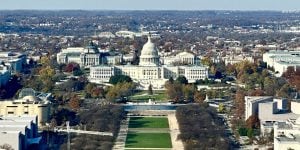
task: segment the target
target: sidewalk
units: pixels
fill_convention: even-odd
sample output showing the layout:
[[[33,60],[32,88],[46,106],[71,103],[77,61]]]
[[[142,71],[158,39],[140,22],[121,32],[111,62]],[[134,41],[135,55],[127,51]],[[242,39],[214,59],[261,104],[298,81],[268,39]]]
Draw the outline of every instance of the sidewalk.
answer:
[[[113,150],[123,150],[125,149],[125,145],[128,129],[129,119],[131,118],[127,117],[126,120],[122,121],[120,126],[120,130],[117,137],[116,141],[113,147]]]
[[[177,138],[180,133],[180,132],[178,124],[175,113],[171,114],[168,114],[168,117],[170,132],[172,144],[172,148],[173,146],[172,150],[182,150],[184,149],[183,142],[181,140],[177,140]]]

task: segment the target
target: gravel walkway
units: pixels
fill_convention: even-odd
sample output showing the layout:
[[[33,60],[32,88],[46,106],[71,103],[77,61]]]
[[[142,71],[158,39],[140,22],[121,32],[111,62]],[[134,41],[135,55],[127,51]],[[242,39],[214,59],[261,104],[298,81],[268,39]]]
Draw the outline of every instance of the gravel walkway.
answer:
[[[175,113],[172,114],[168,114],[168,117],[170,132],[172,144],[172,148],[173,146],[172,150],[184,150],[183,142],[181,140],[177,140],[177,138],[180,133],[179,127],[178,124]]]
[[[128,116],[127,119],[123,121],[122,122],[120,126],[120,130],[117,137],[116,141],[114,145],[113,150],[124,150],[125,148],[125,144],[128,130],[129,118]]]

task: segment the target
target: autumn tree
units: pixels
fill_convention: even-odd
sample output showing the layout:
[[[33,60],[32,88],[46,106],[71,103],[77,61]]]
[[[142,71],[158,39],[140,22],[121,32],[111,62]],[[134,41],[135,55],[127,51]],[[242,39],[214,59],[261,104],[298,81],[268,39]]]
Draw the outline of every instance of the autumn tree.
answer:
[[[212,59],[211,61],[210,57],[205,57],[201,59],[201,62],[203,65],[210,66],[213,64]]]
[[[196,90],[196,87],[195,86],[191,84],[186,84],[188,85],[182,85],[182,90],[184,97],[184,99],[188,101],[192,101],[194,98],[194,94]]]
[[[218,107],[218,112],[221,113],[225,113],[226,109],[226,108],[223,103],[220,103]]]
[[[71,109],[76,110],[78,110],[80,107],[80,100],[78,96],[77,95],[73,95],[70,99],[69,101],[69,105]]]
[[[37,83],[41,83],[42,84],[37,86],[41,86],[41,90],[45,92],[47,92],[51,91],[54,87],[54,82],[52,78],[53,78],[55,74],[55,70],[50,67],[51,66],[45,66],[47,67],[42,67],[39,71],[39,76],[37,80],[33,80],[33,82]]]
[[[260,121],[257,115],[252,115],[246,120],[246,124],[247,128],[250,128],[248,129],[253,128],[254,128],[258,129],[260,125]]]
[[[67,64],[64,70],[66,72],[72,72],[81,68],[80,67],[78,64],[74,63],[70,63],[68,64]]]
[[[91,97],[93,98],[97,98],[101,97],[101,99],[104,95],[104,89],[101,87],[97,87],[93,89],[92,88]]]
[[[244,99],[245,95],[245,91],[241,90],[243,89],[238,89],[236,93],[236,95],[234,101],[235,110],[235,114],[237,118],[242,118],[244,117],[245,107],[245,101]]]
[[[279,97],[283,97],[287,98],[290,97],[290,94],[293,90],[291,86],[287,83],[283,85],[276,93],[277,96]]]
[[[204,91],[202,90],[198,91],[195,91],[194,96],[194,102],[202,104],[200,103],[203,103],[206,97],[206,95]]]
[[[286,77],[286,79],[290,85],[294,87],[299,91],[300,91],[300,67],[295,67],[297,68],[292,67],[288,67],[286,72],[282,74],[284,75],[282,75],[285,79]]]
[[[260,89],[255,89],[250,91],[249,96],[264,96],[264,91]]]
[[[49,66],[47,66],[43,68],[39,71],[39,76],[41,80],[45,80],[50,79],[54,76],[55,72],[56,71]]]
[[[174,83],[166,82],[165,86],[167,95],[168,95],[168,98],[175,101],[176,102],[182,101],[183,100],[183,96],[182,85],[176,82]]]
[[[103,87],[100,87],[93,83],[89,83],[85,86],[84,91],[85,97],[88,98],[92,97],[93,98],[100,98],[104,97],[105,93]]]
[[[114,102],[116,102],[117,99],[121,99],[128,96],[132,94],[133,89],[135,89],[135,84],[131,82],[120,82],[122,83],[117,83],[117,84],[113,86],[108,88],[107,91],[107,92],[105,96],[107,100]]]
[[[50,58],[46,56],[42,56],[44,57],[41,57],[40,62],[42,65],[43,66],[50,66],[51,65],[50,62]]]

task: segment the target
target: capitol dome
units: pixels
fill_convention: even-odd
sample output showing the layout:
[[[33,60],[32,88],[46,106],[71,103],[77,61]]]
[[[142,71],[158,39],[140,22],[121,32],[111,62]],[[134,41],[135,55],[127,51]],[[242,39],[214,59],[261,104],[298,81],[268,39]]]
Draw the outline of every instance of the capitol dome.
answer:
[[[149,35],[147,43],[143,46],[143,48],[141,52],[140,59],[140,64],[138,65],[147,66],[158,66],[159,64],[159,57],[158,52],[156,48],[154,42],[153,44]]]
[[[150,37],[148,37],[148,40],[146,44],[145,43],[141,52],[141,56],[158,56],[158,52],[156,48],[154,42],[153,44]]]

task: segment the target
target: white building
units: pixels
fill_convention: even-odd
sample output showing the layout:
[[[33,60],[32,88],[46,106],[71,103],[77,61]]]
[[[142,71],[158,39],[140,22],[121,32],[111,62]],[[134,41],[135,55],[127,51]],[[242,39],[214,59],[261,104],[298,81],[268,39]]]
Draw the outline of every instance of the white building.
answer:
[[[113,33],[109,32],[102,32],[98,34],[98,37],[103,38],[115,38],[115,35]]]
[[[89,78],[91,82],[101,83],[102,82],[108,82],[110,77],[114,75],[126,75],[130,76],[133,80],[141,85],[145,90],[151,84],[154,89],[163,89],[165,81],[172,77],[174,79],[180,76],[185,76],[190,83],[196,82],[196,80],[208,78],[208,67],[199,65],[185,65],[181,66],[161,65],[160,62],[160,57],[154,43],[152,43],[150,38],[148,38],[148,42],[143,46],[141,53],[139,65],[126,65],[104,66],[94,66],[90,68],[90,76]],[[192,63],[194,60],[194,56],[191,61]]]
[[[27,63],[26,60],[27,59],[25,54],[21,53],[11,52],[0,52],[0,64],[1,64],[7,68],[12,74],[20,72],[22,72],[23,68],[23,66]]]
[[[254,62],[254,60],[252,56],[235,55],[234,55],[230,55],[222,58],[225,63],[225,65],[231,64],[235,64],[243,61],[248,61],[252,63]]]
[[[300,66],[300,51],[296,51],[280,50],[272,50],[268,52],[263,54],[263,61],[266,62],[269,67],[273,67],[276,73],[277,72],[279,73],[276,75],[280,76],[286,71],[288,67],[295,67]]]
[[[274,150],[290,150],[288,149],[299,150],[300,148],[300,117],[297,119],[288,119],[287,121],[283,122],[278,122],[274,124]]]
[[[300,117],[300,113],[298,111],[300,111],[294,108],[299,108],[299,104],[296,102],[292,102],[291,105],[292,108],[291,112],[288,111],[287,106],[287,100],[285,99],[274,99],[273,101],[259,104],[259,114],[258,114],[260,121],[261,126],[261,130],[262,134],[268,133],[272,131],[273,127],[273,124],[277,122],[284,122],[288,120],[289,119],[296,119]]]
[[[123,31],[125,30],[116,32],[116,36],[126,38],[130,38],[134,39],[132,38],[136,37],[149,36],[147,35],[151,34],[151,37],[154,38],[160,38],[160,34],[156,31],[142,31],[138,32],[128,31]]]
[[[64,49],[59,53],[57,55],[57,62],[60,64],[64,64],[71,63],[71,62],[79,64],[82,67],[88,67],[93,65],[97,65],[101,64],[100,54],[97,48],[93,45],[90,45],[85,48],[80,47],[76,47]]]
[[[269,133],[273,128],[274,123],[279,122],[284,122],[288,120],[289,119],[296,119],[300,117],[300,113],[299,109],[300,107],[300,103],[297,101],[292,101],[291,104],[291,112],[288,111],[287,100],[285,99],[277,99],[270,96],[246,96],[245,99],[245,120],[246,120],[252,115],[257,115],[260,121],[261,128],[261,132],[262,134]]]
[[[269,96],[245,96],[245,120],[247,120],[250,116],[254,115],[258,115],[259,110],[258,109],[258,104],[260,103],[269,102],[267,101],[272,101],[273,97]]]
[[[0,116],[0,145],[2,145],[6,144],[10,146],[15,150],[19,150],[34,149],[32,148],[39,149],[40,145],[41,137],[38,137],[38,133],[37,116],[20,116],[6,117]]]
[[[163,56],[161,59],[162,64],[167,65],[173,65],[177,63],[179,64],[190,65],[195,65],[200,64],[200,58],[198,57],[194,54],[190,52],[181,52],[177,54],[172,56]]]
[[[88,68],[91,66],[93,66],[103,64],[116,64],[121,62],[122,61],[122,57],[120,56],[111,56],[106,54],[108,53],[103,53],[99,52],[99,49],[92,43],[90,43],[90,45],[84,48],[82,47],[73,47],[65,49],[62,49],[60,53],[57,54],[57,61],[59,64],[76,63],[80,65],[80,67],[83,67]]]
[[[21,116],[36,116],[38,117],[37,124],[42,125],[46,123],[49,119],[50,115],[50,105],[47,101],[43,101],[38,98],[34,96],[26,96],[21,99],[13,100],[0,101],[0,116],[8,117]]]

